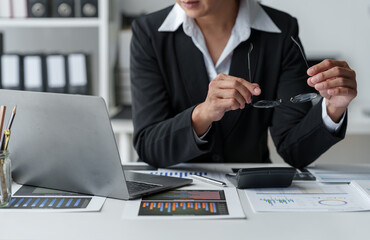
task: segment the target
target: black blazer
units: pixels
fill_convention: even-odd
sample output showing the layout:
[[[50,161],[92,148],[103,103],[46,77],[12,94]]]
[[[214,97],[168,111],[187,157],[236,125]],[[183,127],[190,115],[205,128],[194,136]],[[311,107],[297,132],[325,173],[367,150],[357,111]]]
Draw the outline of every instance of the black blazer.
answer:
[[[133,35],[131,46],[131,80],[134,132],[134,146],[140,158],[152,166],[163,167],[184,162],[270,163],[267,136],[269,128],[278,152],[286,162],[295,167],[301,168],[311,163],[334,144],[345,137],[346,119],[340,131],[334,134],[329,132],[322,121],[321,102],[312,107],[311,103],[295,104],[289,102],[290,97],[300,93],[312,91],[307,84],[306,66],[299,50],[290,38],[292,36],[298,38],[298,25],[296,19],[284,13],[267,7],[263,8],[283,33],[270,33],[252,29],[251,37],[234,50],[229,74],[248,80],[247,53],[251,42],[254,47],[251,56],[252,79],[261,86],[262,94],[252,100],[265,99],[283,99],[284,103],[280,106],[273,109],[258,109],[248,106],[244,109],[227,112],[222,120],[213,123],[210,132],[206,135],[207,144],[196,144],[191,121],[191,115],[195,106],[206,99],[209,81],[202,54],[184,32],[181,25],[176,32],[158,32],[158,29],[166,18],[172,7],[165,9],[138,19],[132,25]]]

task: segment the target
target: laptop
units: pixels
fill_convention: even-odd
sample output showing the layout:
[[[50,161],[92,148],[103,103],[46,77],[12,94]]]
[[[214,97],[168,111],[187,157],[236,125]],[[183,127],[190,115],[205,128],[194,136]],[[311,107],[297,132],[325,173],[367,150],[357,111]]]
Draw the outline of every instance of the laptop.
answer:
[[[107,197],[127,200],[141,197],[150,194],[190,184],[193,180],[123,171],[114,135],[105,102],[102,97],[64,94],[31,92],[10,90],[0,90],[0,105],[7,105],[7,112],[4,125],[6,126],[12,109],[17,104],[17,112],[12,126],[9,147],[10,157],[12,161],[13,175],[13,180],[20,184],[29,185],[60,190]]]

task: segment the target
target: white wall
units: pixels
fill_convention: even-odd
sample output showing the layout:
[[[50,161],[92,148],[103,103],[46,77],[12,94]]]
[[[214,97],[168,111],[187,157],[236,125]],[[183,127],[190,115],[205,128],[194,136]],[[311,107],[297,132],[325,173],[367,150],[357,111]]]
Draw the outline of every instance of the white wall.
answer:
[[[149,13],[166,7],[174,4],[176,0],[120,0],[121,2],[121,6],[122,12],[130,14],[134,14]]]

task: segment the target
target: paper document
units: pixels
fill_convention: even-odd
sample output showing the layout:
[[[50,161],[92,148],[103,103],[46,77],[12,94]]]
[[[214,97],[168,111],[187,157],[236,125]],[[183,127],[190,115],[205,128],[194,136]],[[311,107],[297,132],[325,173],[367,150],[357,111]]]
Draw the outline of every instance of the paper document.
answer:
[[[370,210],[370,201],[362,196],[362,194],[354,187],[348,184],[328,184],[316,182],[293,182],[292,186],[288,188],[252,189],[244,190],[249,200],[254,211],[258,212],[293,211],[308,212],[337,211],[361,211]]]
[[[315,168],[308,169],[317,177],[318,181],[323,182],[350,182],[354,180],[370,180],[370,165],[320,165]]]
[[[176,190],[164,192],[146,197],[141,200],[129,201],[124,204],[126,204],[123,215],[123,219],[214,219],[237,218],[245,218],[245,216],[240,203],[238,194],[235,188],[209,189],[201,189],[193,187],[191,188],[181,188],[181,190]]]
[[[352,181],[350,185],[355,188],[362,194],[364,198],[368,199],[369,202],[370,200],[370,181],[362,181],[358,180],[360,181]]]
[[[204,176],[212,178],[218,180],[226,182],[228,181],[224,173],[217,172],[203,171],[192,170],[188,171],[187,170],[167,169],[157,169],[159,170],[143,171],[135,171],[137,172],[149,174],[164,176],[176,177],[181,178],[187,178],[192,179],[192,175]]]
[[[92,196],[66,192],[30,186],[24,186],[16,184],[13,184],[14,193],[9,204],[6,208],[1,208],[0,212],[63,212],[93,212],[100,211],[104,203],[106,198],[102,197]]]

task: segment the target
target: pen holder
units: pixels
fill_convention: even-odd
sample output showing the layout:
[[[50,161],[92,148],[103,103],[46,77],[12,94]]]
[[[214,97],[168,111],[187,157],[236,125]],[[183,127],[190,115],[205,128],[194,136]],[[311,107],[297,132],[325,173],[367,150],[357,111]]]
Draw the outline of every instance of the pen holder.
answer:
[[[0,190],[0,207],[6,207],[8,204],[11,198],[12,194],[12,190],[11,185],[12,187],[11,167],[11,161],[9,157],[9,152],[5,151],[0,153],[0,185],[1,183]]]

